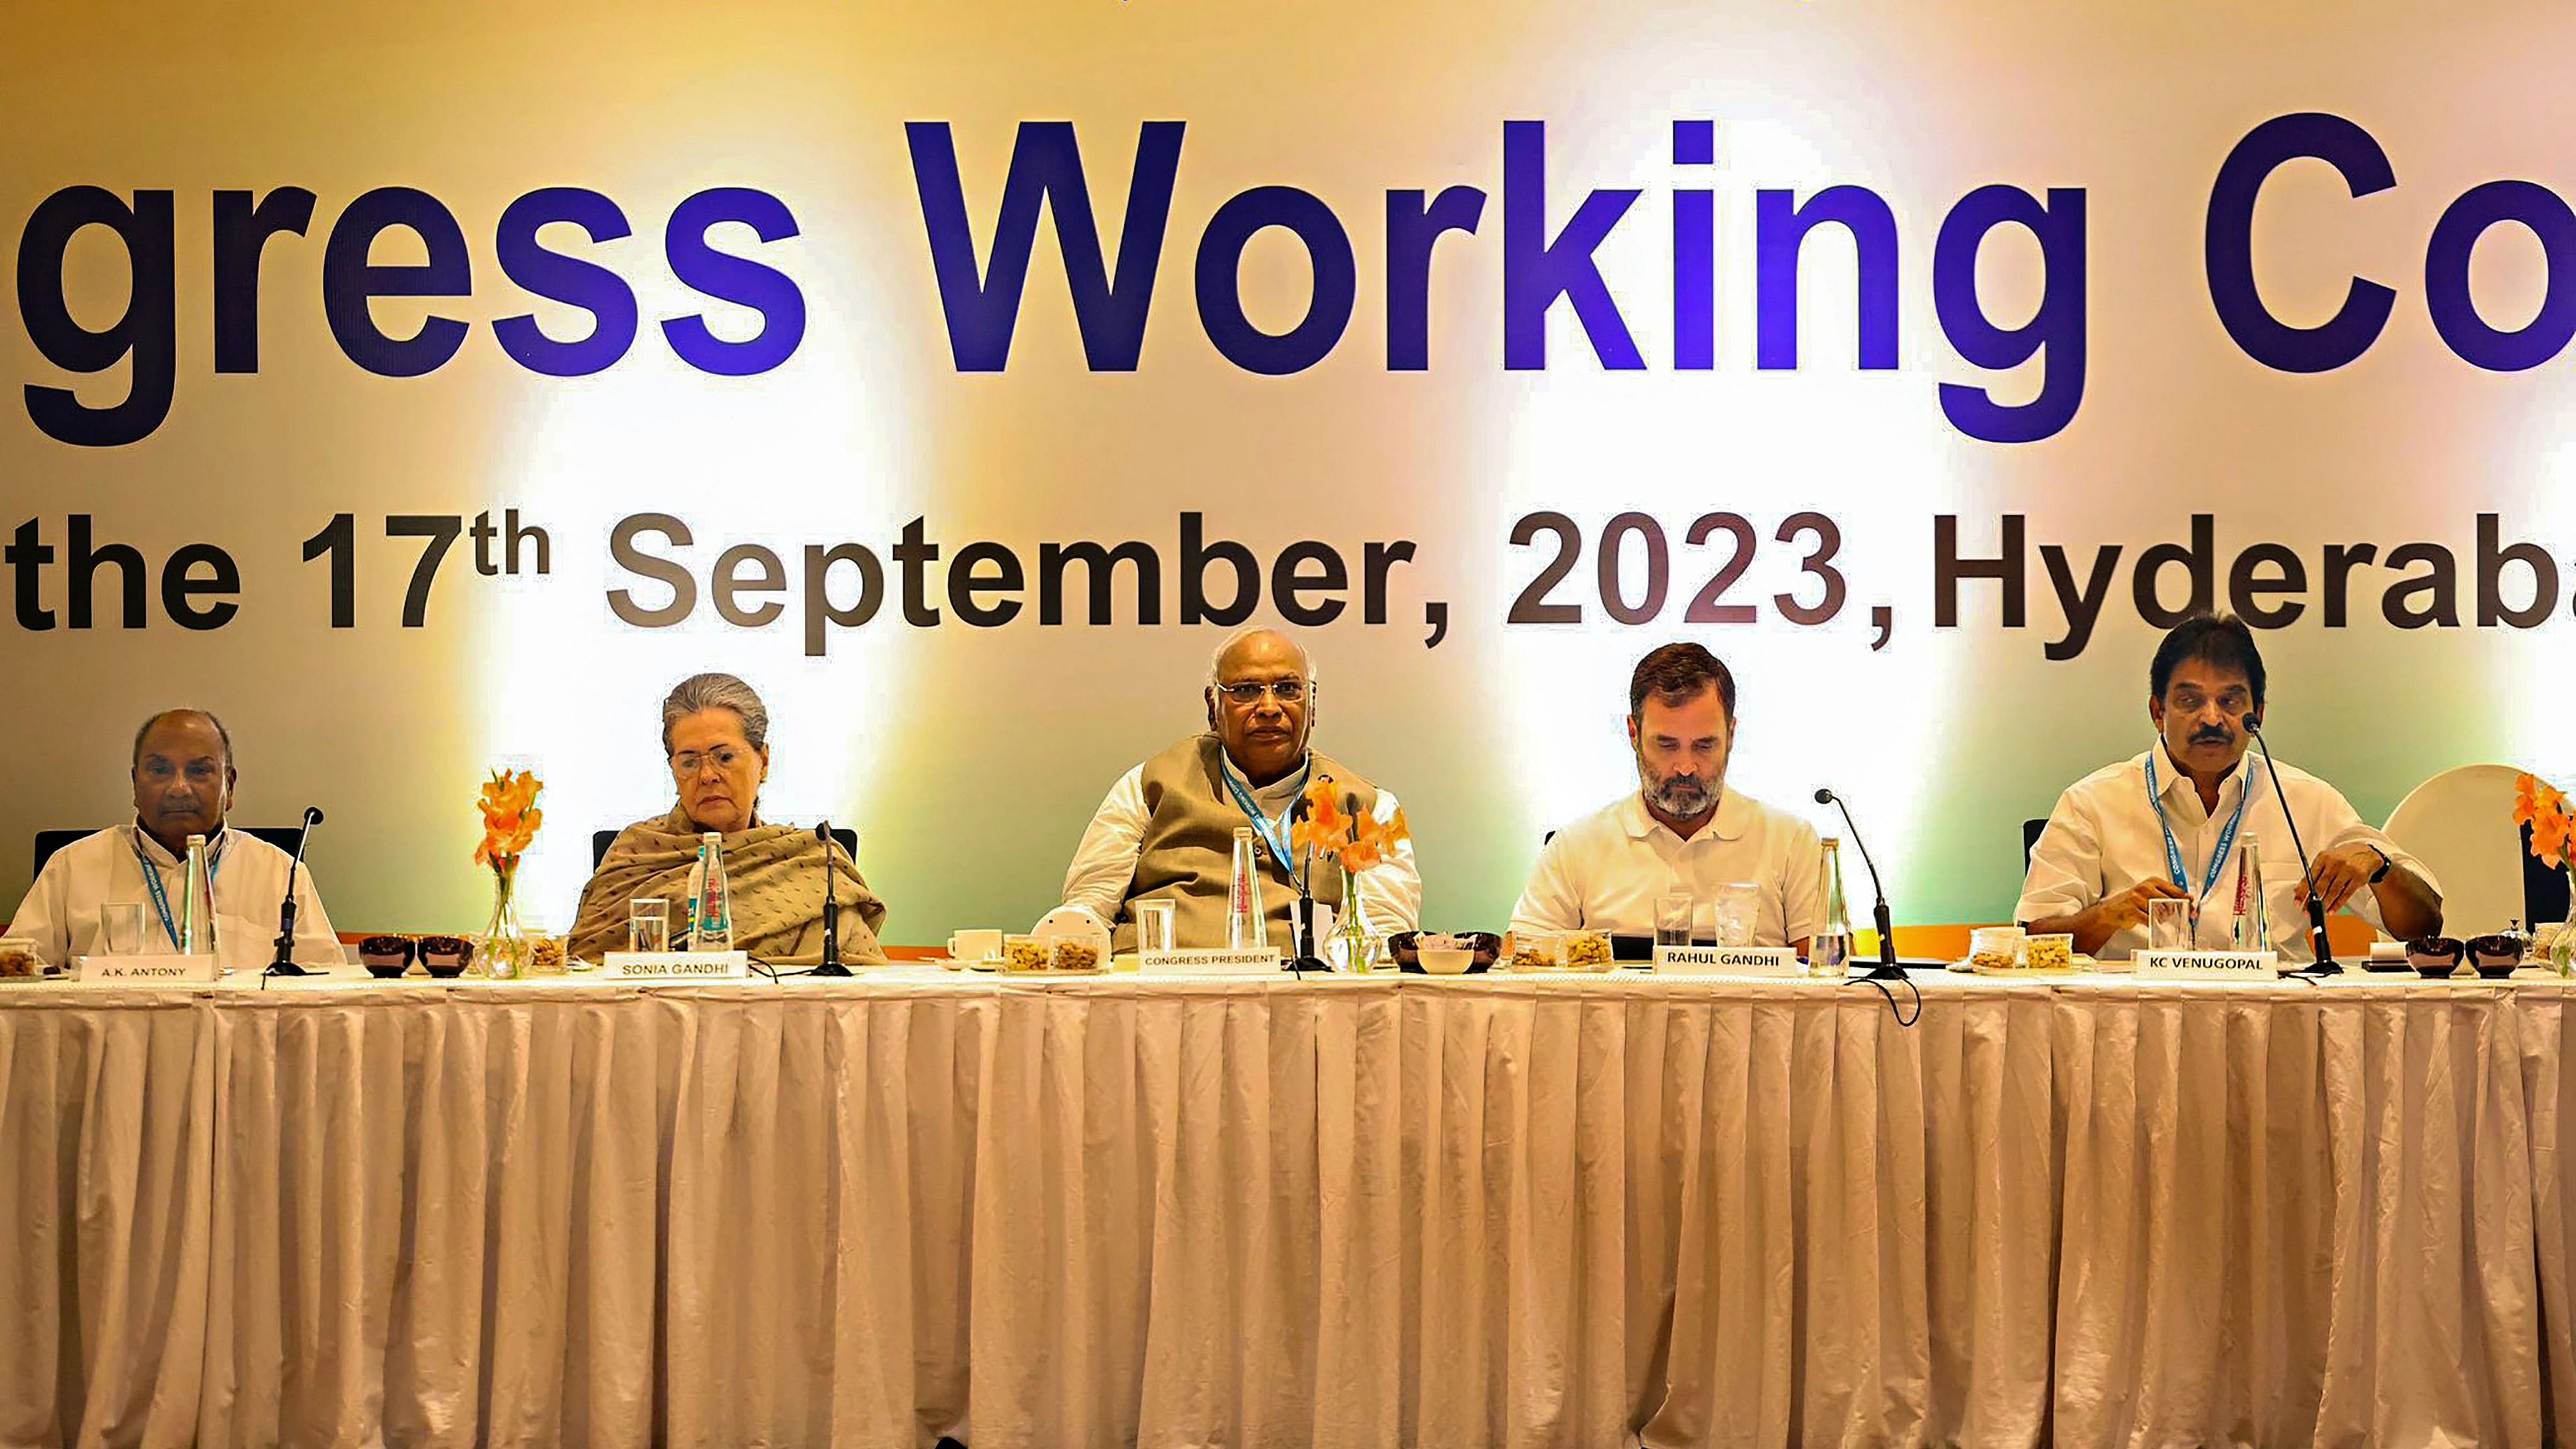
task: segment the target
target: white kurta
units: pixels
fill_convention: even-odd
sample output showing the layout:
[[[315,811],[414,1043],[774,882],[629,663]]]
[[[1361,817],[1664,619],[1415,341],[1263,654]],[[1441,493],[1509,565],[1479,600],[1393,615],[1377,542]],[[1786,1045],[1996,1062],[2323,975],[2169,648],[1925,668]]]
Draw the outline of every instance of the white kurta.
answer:
[[[103,953],[102,906],[113,903],[139,902],[145,909],[144,954],[175,954],[176,948],[154,907],[137,849],[159,874],[174,923],[184,919],[186,865],[133,823],[96,832],[67,845],[50,858],[19,907],[8,934],[31,938],[44,961],[60,965],[73,956]],[[226,967],[257,968],[272,959],[291,856],[241,830],[224,830],[211,849],[217,955]],[[307,866],[296,874],[298,913],[294,960],[309,966],[340,966],[346,961]]]

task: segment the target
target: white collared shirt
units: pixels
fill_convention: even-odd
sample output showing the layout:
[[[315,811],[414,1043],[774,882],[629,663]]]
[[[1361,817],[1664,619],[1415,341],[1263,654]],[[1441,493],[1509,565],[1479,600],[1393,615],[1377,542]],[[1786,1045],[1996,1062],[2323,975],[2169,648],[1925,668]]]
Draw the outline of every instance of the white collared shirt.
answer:
[[[2151,750],[2094,772],[2063,792],[2031,854],[2025,885],[2013,919],[2025,923],[2075,914],[2152,878],[2171,878],[2166,847],[2166,822],[2183,861],[2186,890],[2200,898],[2219,842],[2250,786],[2254,793],[2230,855],[2200,911],[2199,944],[2206,950],[2230,946],[2234,922],[2233,895],[2241,855],[2250,836],[2258,845],[2271,942],[2285,960],[2312,960],[2307,914],[2295,897],[2302,877],[2297,850],[2260,756],[2251,753],[2221,781],[2216,810],[2205,809],[2198,791],[2159,741]],[[2439,892],[2429,869],[2361,818],[2334,787],[2292,766],[2278,766],[2281,793],[2288,798],[2298,832],[2311,857],[2355,843],[2368,843]],[[2116,931],[2095,956],[2123,960],[2148,944],[2143,927]],[[2375,892],[2365,886],[2345,907],[2385,930]],[[2149,801],[2145,768],[2154,759],[2164,822]]]
[[[1514,931],[1608,930],[1616,934],[1653,935],[1657,896],[1688,891],[1696,898],[1694,937],[1715,936],[1719,885],[1750,882],[1761,891],[1754,945],[1777,946],[1812,937],[1821,926],[1819,835],[1808,822],[1731,789],[1723,793],[1714,817],[1686,841],[1649,812],[1642,797],[1634,793],[1566,827],[1544,846],[1512,917]]]
[[[66,845],[50,857],[18,909],[7,934],[32,938],[42,960],[61,965],[74,956],[105,953],[101,907],[113,903],[140,903],[144,910],[143,954],[175,954],[177,948],[163,924],[137,856],[138,847],[160,878],[173,922],[184,922],[186,863],[133,824],[98,831]],[[239,829],[226,829],[217,837],[212,859],[216,954],[226,968],[257,968],[272,960],[291,856]],[[293,955],[298,964],[337,968],[347,963],[307,866],[296,874],[298,913]]]
[[[1105,924],[1118,920],[1135,872],[1142,836],[1152,814],[1145,803],[1141,762],[1113,785],[1089,824],[1069,867],[1064,886],[1064,904],[1088,909]],[[1383,863],[1360,874],[1359,896],[1371,931],[1384,934],[1418,928],[1422,890],[1413,844],[1409,838],[1391,849]],[[1285,840],[1288,836],[1288,818],[1307,779],[1311,763],[1266,786],[1254,787],[1220,750],[1219,758],[1226,777],[1246,790]],[[1373,815],[1380,823],[1391,822],[1399,806],[1395,793],[1379,785]]]

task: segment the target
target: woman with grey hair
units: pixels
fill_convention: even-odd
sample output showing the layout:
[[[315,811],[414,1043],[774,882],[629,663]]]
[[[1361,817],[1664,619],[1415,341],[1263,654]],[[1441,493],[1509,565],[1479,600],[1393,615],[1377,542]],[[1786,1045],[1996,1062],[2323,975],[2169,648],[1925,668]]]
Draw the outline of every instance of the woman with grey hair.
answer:
[[[678,798],[670,813],[629,826],[618,835],[583,892],[570,949],[591,959],[625,944],[629,901],[637,897],[684,898],[702,832],[721,833],[735,947],[771,964],[809,964],[821,960],[824,884],[814,832],[760,822],[757,803],[771,763],[768,710],[752,687],[730,674],[702,673],[679,682],[661,703],[661,736]],[[836,841],[829,846],[840,915],[839,936],[846,961],[881,963],[885,958],[876,933],[887,912]]]

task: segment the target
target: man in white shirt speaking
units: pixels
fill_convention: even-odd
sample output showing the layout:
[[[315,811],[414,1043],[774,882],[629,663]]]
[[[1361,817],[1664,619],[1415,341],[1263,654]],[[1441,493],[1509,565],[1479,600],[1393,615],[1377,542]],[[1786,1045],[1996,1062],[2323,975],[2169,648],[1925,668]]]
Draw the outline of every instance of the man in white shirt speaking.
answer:
[[[205,835],[213,884],[215,954],[226,967],[255,969],[271,961],[291,860],[285,852],[225,824],[237,780],[228,732],[212,714],[197,710],[172,710],[148,719],[135,737],[131,772],[135,821],[86,836],[58,850],[46,863],[17,912],[8,934],[30,938],[47,964],[60,964],[75,956],[107,953],[102,920],[108,905],[139,906],[144,920],[140,954],[175,954],[184,930],[187,836]],[[308,870],[297,872],[298,916],[292,956],[301,966],[338,967],[346,962]]]
[[[1728,667],[1701,645],[1676,642],[1648,653],[1632,671],[1627,727],[1640,789],[1561,830],[1544,846],[1511,920],[1515,931],[1607,930],[1620,935],[1653,935],[1658,896],[1688,892],[1695,898],[1693,937],[1713,940],[1721,886],[1742,882],[1756,888],[1758,902],[1751,945],[1805,947],[1820,920],[1818,833],[1804,821],[1727,787],[1725,776],[1736,731],[1736,686]]]
[[[2306,904],[2309,892],[2289,826],[2313,856],[2316,886],[2328,911],[2351,909],[2402,940],[2439,934],[2442,899],[2429,870],[2360,818],[2336,788],[2292,766],[2277,766],[2279,792],[2244,726],[2249,714],[2260,728],[2267,702],[2265,668],[2249,627],[2236,616],[2202,614],[2169,631],[2151,662],[2147,710],[2159,737],[2148,751],[2096,771],[2063,792],[2032,852],[2015,919],[2034,931],[2069,932],[2077,951],[2116,961],[2146,947],[2149,903],[2160,898],[2198,901],[2196,945],[2208,950],[2228,947],[2237,915],[2233,896],[2245,841],[2256,841],[2271,945],[2285,961],[2312,961]]]
[[[1313,781],[1328,777],[1346,809],[1390,823],[1398,810],[1395,795],[1308,745],[1318,714],[1318,692],[1311,663],[1303,647],[1276,630],[1253,628],[1232,636],[1215,652],[1203,694],[1208,730],[1179,740],[1125,774],[1110,790],[1083,836],[1064,883],[1064,903],[1085,908],[1112,929],[1118,951],[1134,949],[1133,902],[1150,897],[1174,901],[1176,944],[1186,948],[1225,946],[1234,830],[1253,830],[1272,942],[1286,947],[1298,876],[1309,875],[1316,901],[1341,911],[1339,872],[1327,861],[1310,867],[1296,859],[1291,839],[1297,801]],[[1422,888],[1412,846],[1407,840],[1358,878],[1360,903],[1372,932],[1389,933],[1417,927]]]

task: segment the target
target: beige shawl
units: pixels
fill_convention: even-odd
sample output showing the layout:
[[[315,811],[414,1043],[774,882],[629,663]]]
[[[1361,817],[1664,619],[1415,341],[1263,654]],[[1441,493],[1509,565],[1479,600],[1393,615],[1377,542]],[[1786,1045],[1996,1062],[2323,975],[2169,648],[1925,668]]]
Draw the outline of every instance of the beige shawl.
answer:
[[[723,836],[723,860],[732,916],[733,945],[761,961],[776,964],[814,964],[821,960],[823,883],[811,830],[759,824]],[[656,896],[670,901],[677,928],[698,846],[698,828],[676,807],[667,816],[630,825],[619,834],[585,888],[572,934],[571,953],[592,961],[627,946],[630,899]],[[831,845],[842,958],[853,964],[884,962],[886,956],[875,932],[888,913],[836,841]]]

